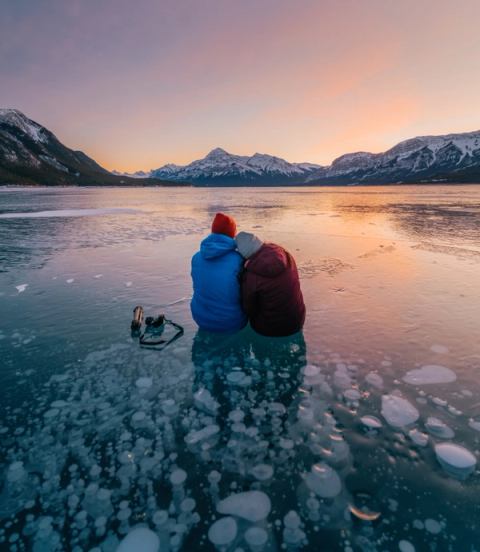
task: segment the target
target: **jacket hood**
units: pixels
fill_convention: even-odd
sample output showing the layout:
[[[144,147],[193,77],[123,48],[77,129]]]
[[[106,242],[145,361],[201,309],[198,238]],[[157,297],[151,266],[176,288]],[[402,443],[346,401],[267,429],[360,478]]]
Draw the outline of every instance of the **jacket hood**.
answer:
[[[290,263],[287,252],[279,245],[267,243],[262,246],[246,263],[247,270],[264,277],[268,277],[272,278],[276,277],[285,271],[288,267]]]
[[[221,234],[212,233],[201,242],[200,249],[201,255],[206,259],[214,259],[236,250],[236,243],[234,239],[228,236]]]

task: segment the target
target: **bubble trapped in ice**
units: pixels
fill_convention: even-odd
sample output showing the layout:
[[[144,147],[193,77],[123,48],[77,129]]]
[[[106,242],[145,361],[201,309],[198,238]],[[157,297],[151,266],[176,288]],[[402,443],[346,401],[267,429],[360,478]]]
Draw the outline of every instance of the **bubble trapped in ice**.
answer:
[[[222,500],[217,505],[217,512],[224,514],[228,514],[237,516],[252,522],[260,521],[266,518],[270,512],[271,508],[271,502],[268,496],[263,491],[248,491],[240,493],[233,494]]]
[[[393,394],[391,395],[382,395],[382,408],[381,412],[383,417],[385,418],[388,424],[394,427],[402,427],[410,425],[417,421],[419,414],[418,410],[407,400],[402,397]]]
[[[425,365],[418,369],[414,369],[407,372],[403,379],[404,382],[414,385],[426,385],[450,383],[456,381],[456,374],[450,369],[444,366],[438,365]]]
[[[435,445],[435,453],[440,464],[448,474],[462,480],[467,479],[471,473],[472,474],[475,469],[477,462],[476,458],[471,451],[460,445],[448,442]]]

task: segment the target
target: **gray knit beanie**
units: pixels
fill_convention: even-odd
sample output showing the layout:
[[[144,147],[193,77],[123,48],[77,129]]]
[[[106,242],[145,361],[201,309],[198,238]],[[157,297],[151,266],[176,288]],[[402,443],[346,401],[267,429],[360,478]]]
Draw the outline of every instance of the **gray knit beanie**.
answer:
[[[255,234],[247,232],[241,232],[237,234],[236,238],[237,247],[240,254],[246,259],[250,258],[253,255],[262,247],[263,243]]]

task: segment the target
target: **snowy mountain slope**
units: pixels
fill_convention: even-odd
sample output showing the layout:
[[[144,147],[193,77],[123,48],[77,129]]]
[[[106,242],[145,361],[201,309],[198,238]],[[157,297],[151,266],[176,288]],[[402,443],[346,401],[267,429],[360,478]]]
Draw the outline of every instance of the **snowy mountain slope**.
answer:
[[[82,152],[72,150],[63,145],[49,130],[28,118],[20,111],[13,109],[0,109],[0,184],[84,185],[139,185],[172,184],[167,182],[146,178],[133,180],[123,176],[119,177],[110,173]]]
[[[344,155],[338,158],[329,166],[316,171],[307,177],[306,182],[312,184],[336,183],[341,184],[365,184],[411,182],[432,182],[436,181],[455,182],[480,182],[480,131],[466,133],[417,137],[401,142],[385,152],[376,154],[361,152]]]
[[[280,158],[269,155],[257,153],[250,157],[231,154],[220,148],[213,149],[205,158],[193,162],[185,166],[170,164],[150,172],[150,175],[173,181],[184,180],[192,182],[196,185],[274,185],[371,184],[413,182],[480,182],[480,131],[466,133],[417,137],[402,142],[383,153],[356,152],[343,155],[333,161],[330,166],[321,166],[310,163],[290,163]]]
[[[256,153],[251,156],[242,156],[229,153],[220,148],[215,148],[202,159],[194,161],[188,165],[184,166],[169,164],[151,171],[151,175],[162,179],[189,181],[199,185],[235,185],[250,184],[259,185],[280,184],[290,182],[301,183],[312,171],[322,168],[318,165],[306,163],[290,163],[280,158],[265,154]]]
[[[48,139],[43,127],[23,115],[19,110],[0,108],[0,122],[2,123],[18,129],[34,141],[45,143]]]
[[[424,136],[405,140],[383,153],[356,152],[343,155],[334,160],[330,166],[322,166],[311,163],[290,163],[278,157],[257,153],[251,156],[234,155],[220,148],[216,148],[203,158],[184,166],[169,164],[149,172],[139,171],[132,174],[110,173],[82,152],[72,150],[63,145],[48,129],[31,120],[16,109],[0,109],[0,184],[87,185],[176,185],[190,183],[199,186],[243,186],[375,184],[385,184],[427,182],[480,182],[480,131],[436,136]]]

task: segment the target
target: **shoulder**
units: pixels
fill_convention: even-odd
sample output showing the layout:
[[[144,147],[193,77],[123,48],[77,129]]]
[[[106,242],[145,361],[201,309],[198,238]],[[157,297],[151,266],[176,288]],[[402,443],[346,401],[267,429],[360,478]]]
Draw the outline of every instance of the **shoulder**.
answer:
[[[244,260],[243,258],[238,251],[234,250],[230,250],[226,255],[230,260],[243,264]]]
[[[244,260],[242,256],[237,252],[233,251],[229,253],[226,257],[228,264],[228,265],[236,271],[238,271],[242,270],[244,264]]]
[[[202,255],[201,255],[200,251],[198,251],[192,256],[191,261],[192,265],[195,264],[197,264],[202,259]]]

